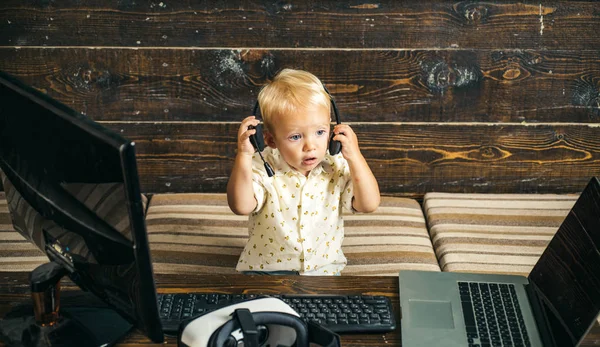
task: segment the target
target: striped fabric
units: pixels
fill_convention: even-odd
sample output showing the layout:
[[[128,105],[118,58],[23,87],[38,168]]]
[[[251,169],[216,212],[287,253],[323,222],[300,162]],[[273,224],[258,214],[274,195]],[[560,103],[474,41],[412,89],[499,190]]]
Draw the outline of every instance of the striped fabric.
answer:
[[[392,197],[382,197],[380,206],[375,212],[367,214],[349,214],[344,216],[345,232],[345,238],[342,247],[344,253],[349,263],[343,271],[341,275],[380,275],[397,276],[400,270],[413,270],[440,271],[427,230],[422,210],[418,202],[412,199]]]
[[[232,274],[236,273],[235,266],[248,238],[247,223],[247,217],[233,214],[228,206],[225,194],[195,194],[158,194],[151,197],[146,219],[146,223],[154,271],[156,273],[213,273]]]
[[[227,205],[226,194],[191,193],[193,194],[159,194],[152,197],[148,211],[146,221],[155,273],[216,273],[231,274],[236,273],[235,267],[248,237],[247,216],[238,216],[232,213]],[[367,214],[345,215],[346,235],[343,248],[349,263],[342,275],[387,275],[396,276],[401,269],[419,269],[433,271],[440,271],[425,225],[425,221],[419,204],[411,199],[383,197],[381,206],[375,213]]]
[[[576,201],[578,195],[528,194],[466,194],[444,193],[427,193],[424,198],[424,210],[435,251],[442,271],[528,275],[562,222]]]
[[[42,264],[48,262],[46,255],[23,236],[14,230],[12,222],[4,192],[0,192],[0,269],[3,271],[30,271]]]

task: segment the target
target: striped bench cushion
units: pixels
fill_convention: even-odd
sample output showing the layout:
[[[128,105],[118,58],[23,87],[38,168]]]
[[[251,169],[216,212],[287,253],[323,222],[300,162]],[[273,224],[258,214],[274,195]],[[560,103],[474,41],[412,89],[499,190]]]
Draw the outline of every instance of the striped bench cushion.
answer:
[[[155,273],[236,273],[235,267],[248,237],[247,216],[238,216],[232,213],[227,205],[226,194],[190,193],[192,194],[158,194],[151,198],[146,221]],[[343,249],[349,263],[342,275],[387,275],[396,276],[401,269],[417,269],[433,271],[440,271],[427,231],[422,210],[416,201],[403,198],[383,197],[381,205],[376,212],[368,214],[345,215],[345,237]]]
[[[424,198],[424,210],[433,244],[442,271],[515,274],[528,275],[562,222],[576,201],[578,195],[528,194],[475,194],[427,193]]]
[[[36,267],[44,263],[48,262],[47,256],[21,234],[14,230],[6,199],[4,192],[0,192],[0,268],[3,271],[31,271]]]

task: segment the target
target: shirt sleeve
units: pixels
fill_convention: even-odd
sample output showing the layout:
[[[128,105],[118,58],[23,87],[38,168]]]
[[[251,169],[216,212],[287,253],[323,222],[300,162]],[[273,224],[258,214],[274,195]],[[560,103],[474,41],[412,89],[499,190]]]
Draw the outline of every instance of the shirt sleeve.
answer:
[[[343,179],[342,177],[343,183],[343,189],[341,192],[340,201],[341,205],[348,211],[353,213],[358,212],[353,208],[352,203],[354,195],[353,193],[353,189],[352,176],[351,178],[349,167],[346,161],[344,159],[342,174],[343,172]]]
[[[257,212],[261,210],[266,200],[266,189],[264,185],[264,181],[266,176],[266,174],[262,166],[262,162],[258,165],[256,158],[253,161],[253,165],[252,182],[254,194],[255,198],[257,202],[257,206],[253,212]]]

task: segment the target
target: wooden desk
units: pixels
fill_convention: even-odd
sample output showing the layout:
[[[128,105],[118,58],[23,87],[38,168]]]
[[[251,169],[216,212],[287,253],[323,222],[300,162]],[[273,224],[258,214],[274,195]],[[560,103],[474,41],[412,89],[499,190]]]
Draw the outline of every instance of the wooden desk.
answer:
[[[394,277],[345,277],[273,276],[219,275],[201,275],[189,276],[167,275],[157,275],[156,280],[159,293],[201,292],[264,294],[318,293],[323,294],[354,294],[383,295],[389,297],[393,303],[398,328],[394,331],[386,334],[354,335],[342,335],[342,346],[362,347],[377,346],[401,346],[400,331],[398,284],[398,279]],[[0,272],[0,316],[4,316],[12,307],[30,302],[27,273],[14,273]],[[119,346],[159,346],[162,344],[153,344],[141,333],[134,331],[121,342]],[[600,327],[596,326],[592,333],[587,336],[585,346],[600,346]],[[176,346],[176,337],[166,336],[165,345]],[[63,286],[65,290],[76,290],[76,286],[65,280]]]

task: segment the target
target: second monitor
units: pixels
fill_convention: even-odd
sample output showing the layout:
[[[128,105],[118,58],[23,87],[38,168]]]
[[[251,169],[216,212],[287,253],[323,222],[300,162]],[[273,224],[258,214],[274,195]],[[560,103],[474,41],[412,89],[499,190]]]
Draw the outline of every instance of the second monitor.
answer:
[[[0,73],[0,166],[3,184],[14,228],[48,256],[50,264],[43,265],[32,273],[33,299],[37,306],[51,305],[58,297],[59,280],[64,274],[83,289],[94,294],[110,307],[102,320],[97,311],[90,316],[80,315],[84,310],[72,310],[71,315],[57,316],[56,307],[46,308],[36,314],[36,329],[29,329],[30,339],[38,339],[31,331],[48,332],[66,341],[74,334],[83,334],[91,341],[112,344],[133,326],[140,330],[156,343],[164,340],[158,313],[154,280],[144,219],[145,202],[140,191],[134,148],[134,143],[4,73]],[[107,330],[114,328],[115,332],[111,338]]]

